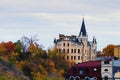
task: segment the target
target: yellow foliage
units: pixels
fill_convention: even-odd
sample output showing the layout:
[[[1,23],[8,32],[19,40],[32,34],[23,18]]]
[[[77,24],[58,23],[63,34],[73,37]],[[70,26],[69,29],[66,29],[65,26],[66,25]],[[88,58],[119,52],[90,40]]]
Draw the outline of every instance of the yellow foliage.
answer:
[[[39,72],[37,72],[36,75],[36,77],[40,78],[41,77],[41,73]]]
[[[0,46],[0,55],[3,55],[5,53],[6,49],[7,48],[5,48],[3,43],[1,43]]]
[[[37,49],[37,47],[33,44],[31,44],[28,49],[31,53],[36,53]]]
[[[21,62],[17,61],[16,62],[16,67],[21,70],[22,66],[26,64],[26,61],[19,61]]]
[[[8,61],[8,56],[3,56],[2,58],[3,60]]]
[[[54,73],[58,71],[54,68],[52,68],[52,72],[54,72]]]
[[[50,67],[54,67],[55,65],[53,61],[51,61],[49,62],[50,66]]]
[[[61,69],[59,72],[60,75],[62,76],[64,73],[65,72],[64,69]]]
[[[114,54],[114,49],[116,46],[117,45],[108,44],[110,45],[106,45],[108,46],[103,49],[104,56],[113,56]]]

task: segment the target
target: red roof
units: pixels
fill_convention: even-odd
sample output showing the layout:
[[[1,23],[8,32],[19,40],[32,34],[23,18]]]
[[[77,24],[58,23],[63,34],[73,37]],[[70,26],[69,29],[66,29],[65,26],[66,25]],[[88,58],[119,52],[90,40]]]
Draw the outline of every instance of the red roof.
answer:
[[[81,63],[75,65],[77,68],[77,66],[80,67],[88,67],[97,66],[101,65],[101,61],[90,61]]]

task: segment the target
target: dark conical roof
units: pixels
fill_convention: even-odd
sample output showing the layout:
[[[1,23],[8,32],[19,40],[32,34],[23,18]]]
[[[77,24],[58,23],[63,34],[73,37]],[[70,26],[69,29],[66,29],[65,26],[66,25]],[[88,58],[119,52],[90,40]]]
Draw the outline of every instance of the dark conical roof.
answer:
[[[83,17],[81,28],[79,35],[79,37],[82,36],[87,36],[86,28],[85,27],[84,19]]]

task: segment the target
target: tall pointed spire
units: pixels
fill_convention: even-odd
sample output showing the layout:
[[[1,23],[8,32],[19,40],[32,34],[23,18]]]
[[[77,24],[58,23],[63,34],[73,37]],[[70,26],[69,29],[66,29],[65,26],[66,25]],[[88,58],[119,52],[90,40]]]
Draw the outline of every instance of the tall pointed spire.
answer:
[[[85,36],[83,37],[87,36],[86,28],[85,27],[84,19],[83,17],[81,28],[79,35],[79,37],[81,36]]]

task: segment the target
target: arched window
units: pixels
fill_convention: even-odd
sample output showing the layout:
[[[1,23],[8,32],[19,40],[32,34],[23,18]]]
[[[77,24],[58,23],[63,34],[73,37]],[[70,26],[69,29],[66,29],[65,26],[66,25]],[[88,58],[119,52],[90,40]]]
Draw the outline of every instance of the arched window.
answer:
[[[79,71],[80,76],[81,75],[83,75],[83,70],[81,68]]]
[[[108,80],[108,76],[106,76],[105,75],[104,80]]]
[[[108,71],[108,69],[103,70],[106,71]]]

